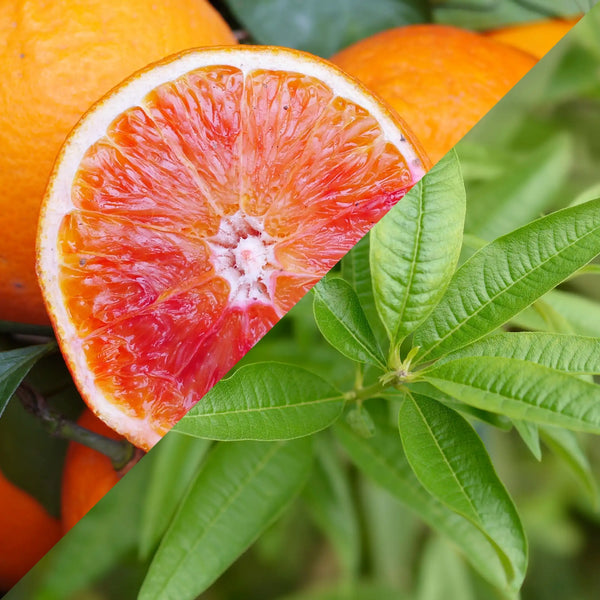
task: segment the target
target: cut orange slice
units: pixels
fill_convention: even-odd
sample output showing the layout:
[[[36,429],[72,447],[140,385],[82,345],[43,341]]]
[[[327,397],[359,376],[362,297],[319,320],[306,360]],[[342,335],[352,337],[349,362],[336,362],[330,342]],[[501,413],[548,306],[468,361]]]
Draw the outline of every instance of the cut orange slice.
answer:
[[[59,156],[43,203],[38,232],[37,275],[61,346],[82,396],[96,415],[140,447],[148,449],[204,395],[406,192],[424,173],[429,163],[406,126],[364,87],[324,60],[295,51],[264,46],[192,50],[152,65],[126,81],[88,111],[67,140]]]

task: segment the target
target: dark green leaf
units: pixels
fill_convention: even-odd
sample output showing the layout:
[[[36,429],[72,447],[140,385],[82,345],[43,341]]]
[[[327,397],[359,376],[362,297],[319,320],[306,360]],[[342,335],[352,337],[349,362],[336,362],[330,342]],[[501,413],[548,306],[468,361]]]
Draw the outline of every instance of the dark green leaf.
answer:
[[[304,50],[327,58],[337,51],[376,32],[392,27],[425,21],[430,13],[427,4],[418,0],[371,0],[367,3],[362,0],[283,0],[225,0],[228,6],[239,20],[248,29],[255,41],[263,44],[284,46]]]
[[[414,344],[424,349],[419,359],[434,359],[466,345],[493,331],[554,287],[575,271],[586,264],[600,252],[600,199],[556,212],[496,240],[477,252],[459,268],[451,282],[446,293],[432,314],[416,332]]]
[[[41,345],[31,346],[0,352],[0,417],[1,417],[9,401],[16,390],[31,368],[39,359],[56,349],[56,343],[50,343]]]
[[[336,432],[344,448],[351,458],[364,473],[387,490],[434,528],[447,537],[464,553],[467,559],[482,576],[497,587],[507,589],[508,585],[506,574],[495,549],[486,536],[469,521],[449,509],[425,490],[414,474],[406,458],[396,429],[382,425],[378,426],[376,435],[368,439],[358,436],[346,425],[340,424],[336,425]]]
[[[231,377],[222,380],[202,398],[173,429],[197,437],[219,440],[272,440],[291,439],[308,435],[328,427],[341,416],[344,406],[344,400],[340,392],[319,376],[299,367],[277,363],[256,363],[239,368]]]
[[[367,362],[385,368],[385,361],[366,316],[363,311],[358,296],[349,283],[339,278],[324,278],[314,288],[314,316],[319,329],[327,341],[343,355],[355,361],[362,363]]]
[[[217,579],[281,513],[302,488],[308,476],[312,461],[312,449],[310,437],[288,442],[262,443],[258,442],[221,443],[209,454],[203,468],[190,489],[161,543],[139,594],[139,600],[193,600]]]
[[[537,460],[540,461],[542,457],[540,442],[539,428],[537,424],[526,421],[515,419],[513,421],[515,428],[524,442]]]
[[[425,319],[437,305],[454,273],[461,249],[465,210],[465,191],[457,155],[452,151],[433,168],[371,231],[371,267],[376,305],[394,348]]]
[[[485,357],[465,357],[432,368],[425,376],[426,380],[446,393],[472,406],[506,415],[510,418],[594,433],[600,433],[600,386],[538,364],[509,358]]]
[[[483,532],[497,549],[505,569],[510,588],[514,591],[518,590],[523,582],[527,565],[527,542],[516,508],[496,473],[482,441],[468,422],[456,412],[435,401],[422,396],[408,395],[402,406],[399,415],[399,429],[407,458],[418,479],[427,490],[452,510],[465,517]]]

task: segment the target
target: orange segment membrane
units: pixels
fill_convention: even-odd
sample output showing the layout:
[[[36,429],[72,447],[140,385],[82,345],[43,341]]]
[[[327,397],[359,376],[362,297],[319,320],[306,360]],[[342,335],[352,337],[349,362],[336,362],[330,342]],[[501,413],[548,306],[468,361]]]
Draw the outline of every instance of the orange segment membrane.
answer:
[[[324,83],[304,74],[257,70],[245,75],[234,67],[201,68],[153,90],[142,103],[119,115],[101,138],[86,151],[70,191],[74,209],[63,218],[59,235],[60,283],[70,318],[81,341],[87,364],[100,391],[125,414],[147,421],[152,429],[162,435],[222,377],[407,191],[415,179],[400,152],[387,142],[376,120],[358,105],[336,96]]]

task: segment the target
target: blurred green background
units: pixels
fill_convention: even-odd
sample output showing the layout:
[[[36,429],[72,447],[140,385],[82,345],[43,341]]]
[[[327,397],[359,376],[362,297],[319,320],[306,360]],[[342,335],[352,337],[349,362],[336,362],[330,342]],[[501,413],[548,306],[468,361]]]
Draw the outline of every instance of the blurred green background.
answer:
[[[208,600],[486,600],[498,597],[455,552],[384,491],[350,472],[350,496],[355,502],[336,515],[320,514],[308,491],[202,598]],[[477,247],[480,239],[492,239],[551,210],[600,195],[600,11],[598,6],[457,146],[468,192],[465,257]],[[517,502],[531,545],[531,566],[522,594],[523,600],[594,600],[600,597],[600,514],[568,470],[549,451],[536,463],[516,434],[480,429],[500,476]],[[246,41],[292,46],[327,56],[356,40],[390,26],[432,20],[479,29],[587,10],[595,3],[591,0],[519,1],[476,0],[461,2],[406,0],[223,0],[213,2]],[[135,598],[148,561],[138,556],[138,541],[144,517],[169,442],[161,442],[24,581],[5,597],[10,600],[115,600]],[[51,438],[13,401],[0,424],[0,466],[55,513],[58,509],[58,485],[65,444]],[[303,365],[347,387],[354,377],[354,368],[326,344],[313,324],[310,294],[242,361],[275,360]],[[549,308],[545,315],[530,311],[515,321],[515,327],[562,330],[600,337],[600,276],[594,272],[576,277],[546,299]],[[36,368],[30,377],[59,388],[70,378],[57,357],[49,357]],[[360,555],[351,559],[344,555],[343,542],[332,543],[327,524],[338,517],[349,529],[345,534],[359,539]],[[597,475],[600,471],[600,440],[585,436],[581,438]],[[68,412],[78,405],[67,385],[58,402]],[[358,561],[358,580],[350,575],[347,562]],[[318,490],[324,484],[317,474],[308,489]],[[6,335],[1,341],[9,346],[15,341]],[[16,449],[26,447],[26,456]]]

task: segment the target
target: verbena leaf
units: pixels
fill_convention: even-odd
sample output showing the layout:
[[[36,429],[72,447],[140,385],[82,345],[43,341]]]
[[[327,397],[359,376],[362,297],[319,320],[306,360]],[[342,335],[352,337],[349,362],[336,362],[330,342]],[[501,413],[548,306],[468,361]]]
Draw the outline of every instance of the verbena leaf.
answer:
[[[467,404],[480,408],[506,415],[512,419],[526,420],[545,425],[551,425],[594,433],[600,433],[600,386],[582,380],[576,377],[530,362],[508,358],[484,357],[465,357],[434,367],[426,373],[425,379],[436,387]]]
[[[371,231],[371,266],[376,306],[394,347],[396,346],[429,315],[443,295],[456,267],[461,248],[466,202],[464,186],[456,153],[452,151],[433,168]]]
[[[473,524],[448,508],[425,490],[414,474],[406,458],[396,429],[379,424],[376,435],[368,439],[358,436],[346,425],[339,423],[335,428],[338,437],[350,457],[363,472],[388,491],[417,514],[432,527],[450,539],[465,555],[467,559],[480,574],[498,588],[508,589],[509,585],[506,574],[495,549],[486,536]]]
[[[351,488],[346,469],[342,465],[336,452],[337,449],[328,438],[317,438],[317,459],[310,479],[303,493],[303,497],[315,521],[331,542],[345,574],[350,577],[356,576],[360,562],[361,548],[361,540],[357,516],[353,501]]]
[[[219,440],[274,440],[289,439],[305,436],[328,427],[341,416],[345,402],[340,392],[322,378],[300,367],[275,363],[256,363],[239,368],[231,377],[222,380],[202,398],[173,429],[197,437]]]
[[[585,454],[581,448],[575,435],[571,432],[560,428],[544,426],[540,428],[540,433],[543,441],[553,452],[563,460],[586,491],[595,509],[597,509],[600,502],[600,497],[597,483],[593,474],[591,466]]]
[[[39,600],[65,600],[95,582],[124,560],[126,556],[134,552],[138,541],[140,518],[139,506],[144,496],[147,478],[154,457],[149,453],[120,482],[93,507],[82,520],[47,553],[37,566],[32,569],[26,577],[39,578],[39,583],[35,586],[35,593],[29,597]]]
[[[535,458],[540,461],[542,457],[540,442],[539,428],[537,424],[526,421],[522,421],[515,418],[513,421],[515,428],[526,445],[532,453]]]
[[[302,488],[308,476],[312,461],[312,449],[310,437],[298,440],[272,443],[246,442],[218,445],[208,456],[203,468],[190,489],[158,549],[139,594],[139,600],[193,600],[217,579],[280,514]]]
[[[575,374],[600,374],[600,338],[594,338],[581,336],[560,334],[527,332],[513,332],[492,335],[467,346],[440,359],[436,364],[439,365],[459,358],[471,356],[503,357],[517,359],[536,363],[557,370]]]
[[[1,417],[9,401],[14,393],[34,364],[41,358],[57,348],[55,343],[31,346],[0,352],[0,417]]]
[[[420,482],[432,494],[452,510],[464,516],[484,533],[498,550],[511,588],[516,591],[520,588],[527,568],[527,541],[516,508],[496,473],[482,441],[469,423],[456,412],[435,401],[422,396],[408,395],[400,410],[399,417],[399,429],[407,459]]]
[[[345,255],[341,262],[341,275],[353,288],[357,294],[361,305],[378,340],[385,338],[385,329],[378,314],[375,304],[373,292],[370,262],[370,231],[352,249],[349,253]]]
[[[361,0],[291,0],[226,0],[227,5],[248,30],[256,41],[263,44],[278,45],[301,49],[327,58],[338,50],[358,40],[390,27],[425,21],[430,13],[427,5],[419,0],[370,0],[369,4]]]
[[[558,211],[496,240],[477,252],[458,269],[444,296],[431,315],[416,332],[414,344],[424,349],[420,358],[434,359],[468,344],[493,331],[536,300],[582,266],[586,264],[600,252],[600,199]]]
[[[154,459],[151,473],[148,480],[148,488],[141,509],[141,522],[139,548],[139,555],[146,560],[159,543],[161,537],[167,528],[187,488],[198,470],[203,459],[210,446],[210,441],[179,434],[173,431],[167,434],[157,445],[153,450]]]
[[[411,392],[424,396],[437,401],[454,410],[460,412],[464,415],[475,418],[494,427],[507,431],[511,429],[513,425],[509,419],[501,415],[477,408],[466,404],[449,395],[432,385],[426,382],[416,382],[409,385]],[[391,396],[390,392],[386,392],[386,397]]]
[[[465,230],[487,240],[492,240],[528,223],[544,212],[551,208],[570,170],[573,152],[571,138],[564,134],[552,138],[525,157],[500,177],[479,187],[469,195],[469,207]]]
[[[345,280],[338,278],[324,278],[314,288],[314,302],[313,307],[315,320],[319,329],[327,341],[343,355],[355,361],[362,363],[367,362],[385,368],[385,360],[355,291]]]

